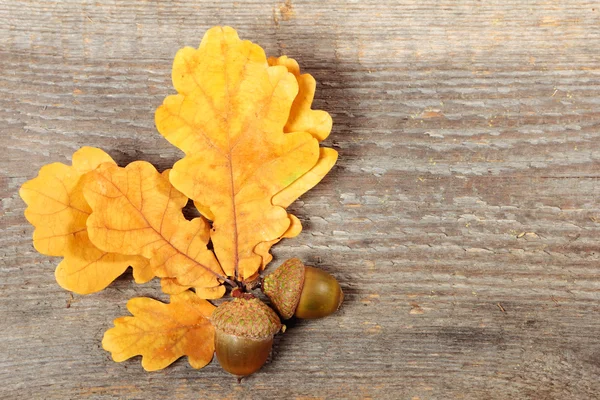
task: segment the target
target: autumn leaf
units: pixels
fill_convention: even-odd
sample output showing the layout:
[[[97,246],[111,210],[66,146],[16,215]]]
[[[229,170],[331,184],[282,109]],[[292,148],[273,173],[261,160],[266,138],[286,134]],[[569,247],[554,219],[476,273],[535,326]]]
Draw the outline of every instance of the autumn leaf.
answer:
[[[99,149],[85,146],[73,154],[71,167],[61,163],[50,164],[41,168],[38,176],[22,185],[20,195],[27,205],[25,215],[28,221],[34,226],[33,243],[36,250],[43,254],[64,257],[55,270],[56,280],[62,288],[81,294],[88,294],[104,289],[131,265],[136,283],[148,282],[153,276],[148,261],[142,257],[122,255],[117,252],[102,251],[92,244],[86,230],[86,222],[91,210],[83,195],[83,187],[91,172],[101,164],[116,165],[110,156]]]
[[[320,155],[316,165],[314,166],[300,178],[274,196],[271,201],[274,206],[287,207],[294,201],[321,181],[334,165],[337,159],[337,152],[329,148],[320,148]],[[272,260],[272,256],[269,252],[270,248],[284,238],[289,238],[297,236],[302,230],[301,222],[292,214],[288,214],[291,223],[287,231],[279,238],[269,241],[262,242],[256,245],[254,250],[255,254],[260,255],[262,260],[261,269],[264,269],[267,264]]]
[[[220,285],[213,287],[198,287],[194,288],[195,292],[197,296],[203,299],[217,299],[221,298],[225,294],[226,290],[225,286]],[[164,293],[169,294],[178,294],[183,292],[193,287],[189,286],[182,285],[178,283],[177,278],[161,278],[161,288]]]
[[[284,128],[284,132],[296,132],[301,131],[310,133],[319,141],[323,141],[330,134],[332,127],[332,119],[328,112],[320,110],[312,110],[311,108],[316,89],[316,80],[309,74],[300,74],[300,68],[296,60],[283,56],[278,58],[268,57],[268,64],[274,66],[280,65],[286,67],[290,73],[294,74],[299,88],[298,93],[292,104],[289,116]]]
[[[330,148],[320,148],[319,158],[314,166],[302,176],[287,187],[276,194],[272,198],[273,205],[283,207],[287,207],[303,194],[318,184],[334,165],[337,160],[338,152]]]
[[[316,88],[316,82],[310,74],[300,74],[299,64],[294,59],[283,56],[278,58],[269,57],[268,61],[269,65],[281,65],[286,67],[297,79],[299,90],[291,108],[287,123],[284,128],[284,132],[305,131],[311,133],[317,140],[321,141],[327,138],[332,128],[332,118],[327,112],[320,110],[312,110],[311,108]],[[322,180],[334,165],[337,160],[337,152],[329,148],[321,148],[319,158],[316,165],[290,185],[274,196],[272,200],[273,205],[286,208],[295,200]],[[262,257],[261,270],[273,259],[269,251],[272,246],[284,238],[296,237],[303,230],[300,221],[291,214],[287,214],[292,222],[287,231],[279,238],[257,244],[254,252]]]
[[[179,284],[176,278],[161,278],[161,290],[165,293],[170,295],[182,293],[191,288],[191,286],[187,286]]]
[[[234,29],[227,27],[216,27],[207,32],[198,49],[184,48],[175,57],[172,76],[177,95],[168,96],[156,112],[155,121],[159,132],[174,145],[184,151],[185,157],[174,165],[170,178],[171,184],[194,201],[201,213],[214,222],[211,237],[216,254],[226,275],[242,279],[251,279],[264,264],[264,244],[255,251],[257,245],[277,241],[287,233],[292,221],[283,206],[272,202],[272,197],[283,191],[286,200],[301,193],[314,185],[312,176],[299,187],[291,186],[316,166],[322,156],[317,139],[309,132],[288,132],[284,130],[298,92],[298,79],[283,65],[269,66],[263,49],[248,41],[241,41]],[[305,98],[295,113],[302,116],[307,111]],[[314,131],[322,133],[329,128],[322,127]],[[283,190],[292,187],[290,193]]]
[[[202,287],[194,288],[197,296],[203,299],[217,299],[221,298],[225,294],[226,290],[225,286],[222,285],[214,287]]]
[[[187,356],[191,367],[198,369],[204,367],[212,360],[214,351],[214,329],[210,322],[209,318],[215,307],[207,301],[200,298],[189,290],[179,294],[170,296],[171,300],[169,305],[153,299],[142,297],[134,298],[128,301],[127,307],[133,316],[117,318],[114,322],[115,327],[108,330],[105,334],[102,341],[103,348],[110,352],[114,361],[121,362],[138,355],[142,355],[142,367],[147,371],[155,371],[166,367],[182,356]]]
[[[288,214],[288,218],[290,219],[290,225],[284,234],[280,237],[276,239],[269,241],[262,242],[256,245],[254,249],[255,254],[261,256],[261,270],[265,268],[267,264],[271,261],[273,257],[269,252],[270,248],[284,238],[292,238],[298,235],[302,230],[302,226],[300,220],[292,214]]]
[[[197,287],[215,287],[221,283],[218,279],[223,279],[223,272],[212,252],[206,246],[209,240],[209,224],[204,218],[197,218],[187,221],[181,212],[189,199],[170,185],[167,170],[162,176],[149,162],[137,161],[122,168],[109,164],[103,164],[93,172],[94,179],[90,179],[84,188],[84,195],[93,211],[87,221],[88,234],[94,244],[105,251],[118,251],[124,254],[141,255],[149,259],[155,275],[161,277],[176,277],[179,284]]]

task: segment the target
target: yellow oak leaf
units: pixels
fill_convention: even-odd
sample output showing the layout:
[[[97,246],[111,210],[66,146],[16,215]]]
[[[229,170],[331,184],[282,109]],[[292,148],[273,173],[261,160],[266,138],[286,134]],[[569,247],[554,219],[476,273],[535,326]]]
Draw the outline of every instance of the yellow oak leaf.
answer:
[[[326,111],[310,109],[316,88],[316,83],[313,77],[308,74],[300,75],[299,64],[295,60],[284,56],[277,58],[272,57],[268,58],[269,65],[283,65],[296,76],[299,86],[299,92],[292,106],[288,120],[284,129],[286,132],[299,131],[305,131],[311,133],[317,140],[322,141],[329,135],[332,127],[332,118]],[[321,148],[318,163],[297,180],[274,196],[271,203],[278,206],[286,207],[321,181],[334,165],[337,160],[337,152],[330,148]],[[302,230],[301,222],[297,219],[279,239],[259,243],[255,248],[255,253],[262,256],[261,271],[273,258],[269,252],[270,248],[284,238],[296,237]]]
[[[305,131],[311,133],[317,140],[321,141],[328,137],[332,127],[332,120],[330,114],[321,110],[311,110],[316,88],[316,82],[310,74],[300,74],[300,67],[296,60],[285,56],[279,57],[269,57],[268,62],[270,66],[280,65],[285,66],[297,79],[299,90],[291,108],[287,123],[284,128],[284,132]],[[337,160],[337,152],[329,148],[321,148],[318,162],[308,172],[278,194],[278,201],[272,204],[286,207],[301,195],[316,185],[329,171]],[[197,202],[193,202],[197,209],[210,220],[215,219],[209,208]],[[288,238],[296,236],[302,230],[299,224],[300,231],[296,225],[294,229],[295,235],[286,232],[279,240],[275,240],[274,244],[282,238]]]
[[[204,218],[197,218],[187,221],[181,212],[189,199],[171,185],[168,178],[169,170],[161,175],[151,164],[143,161],[136,161],[122,168],[109,164],[103,164],[93,172],[94,179],[90,179],[84,188],[84,195],[93,211],[87,221],[87,228],[90,239],[98,247],[106,251],[118,251],[126,254],[141,255],[149,259],[155,275],[161,277],[176,277],[179,284],[202,287],[214,287],[221,283],[218,279],[225,280],[222,270],[212,252],[206,246],[209,240],[209,224]]]
[[[227,27],[215,27],[206,33],[198,49],[182,48],[175,57],[172,76],[177,95],[168,96],[156,112],[155,121],[159,132],[170,142],[185,152],[185,157],[175,164],[170,174],[170,181],[176,188],[194,201],[201,212],[213,221],[211,236],[215,252],[226,274],[241,279],[252,278],[260,268],[263,258],[254,251],[256,244],[280,239],[290,226],[290,220],[284,208],[271,202],[272,197],[292,184],[315,166],[320,156],[318,141],[308,132],[284,132],[298,88],[298,79],[284,66],[269,66],[263,49],[248,41],[241,41],[234,29]]]
[[[206,299],[217,299],[221,298],[225,294],[226,290],[225,286],[221,285],[222,286],[212,287],[195,288],[196,295],[201,298]]]
[[[296,77],[298,84],[299,90],[291,108],[289,117],[284,128],[285,132],[295,132],[302,131],[311,133],[317,140],[322,141],[330,134],[332,127],[332,119],[329,113],[321,110],[312,110],[311,107],[314,97],[316,89],[316,80],[309,74],[300,74],[300,68],[296,60],[284,56],[278,58],[269,57],[268,61],[269,65],[275,66],[279,65],[284,66]]]
[[[272,204],[281,207],[287,207],[303,194],[318,184],[331,169],[337,161],[338,153],[334,149],[328,148],[320,148],[319,158],[316,163],[311,169],[298,179],[272,197]]]
[[[284,128],[285,132],[303,131],[311,133],[317,140],[321,141],[327,138],[332,129],[332,118],[326,111],[310,109],[314,98],[316,87],[316,82],[310,74],[300,74],[300,68],[296,60],[285,56],[268,58],[269,65],[281,65],[286,67],[297,79],[299,90],[291,108],[287,123]],[[329,148],[321,148],[318,163],[297,180],[277,194],[271,204],[284,207],[288,206],[301,195],[316,185],[329,171],[337,161],[337,152]],[[301,222],[297,219],[280,238],[258,244],[255,248],[254,252],[262,257],[261,269],[264,269],[273,258],[269,251],[272,246],[284,238],[296,237],[302,230]]]
[[[204,367],[212,360],[214,351],[214,329],[210,322],[209,318],[215,307],[207,301],[202,299],[190,291],[185,291],[179,294],[170,296],[171,301],[169,305],[153,299],[142,297],[134,298],[128,301],[127,307],[133,316],[116,318],[114,322],[115,327],[108,330],[105,334],[102,341],[103,348],[110,352],[114,361],[121,362],[138,355],[142,355],[142,367],[147,371],[155,371],[166,367],[182,356],[187,356],[191,367],[198,369]]]
[[[200,213],[201,214],[209,220],[211,221],[214,220],[214,216],[208,207],[205,206],[195,201],[194,200],[194,204],[197,209]]]
[[[337,152],[329,148],[320,148],[320,156],[317,164],[296,181],[272,197],[272,204],[276,206],[287,207],[300,196],[320,182],[325,175],[329,172],[334,165],[337,159]],[[289,238],[297,236],[302,230],[301,222],[292,214],[288,214],[291,220],[291,223],[287,231],[279,238],[269,241],[262,242],[256,245],[254,252],[261,256],[262,261],[260,269],[263,270],[266,266],[273,258],[269,251],[272,246],[277,243],[283,238]]]
[[[317,163],[307,172],[287,187],[282,190],[273,197],[271,203],[276,206],[280,206],[286,208],[303,194],[318,184],[336,163],[338,154],[334,149],[328,148],[320,148],[320,154]],[[263,270],[273,257],[269,252],[271,247],[284,238],[292,238],[298,235],[302,230],[301,222],[292,214],[287,214],[291,222],[289,227],[279,238],[269,241],[261,242],[255,246],[254,253],[261,256],[261,261],[260,270]],[[195,201],[194,203],[199,212],[211,220],[214,218],[208,208]],[[246,277],[247,280],[252,280],[252,277]]]
[[[91,210],[83,195],[83,187],[91,172],[101,164],[116,165],[111,157],[100,149],[84,146],[73,154],[71,167],[61,163],[50,164],[41,168],[38,176],[22,185],[20,195],[27,205],[25,215],[28,221],[34,226],[33,243],[36,250],[43,254],[64,257],[55,270],[56,280],[62,288],[81,294],[89,294],[103,289],[132,265],[134,278],[137,283],[147,282],[154,277],[146,259],[142,257],[124,255],[117,252],[108,252],[98,249],[89,239],[86,229],[86,222]]]
[[[275,239],[271,241],[262,242],[256,245],[254,251],[257,255],[261,256],[261,264],[260,269],[263,270],[266,266],[273,258],[269,251],[271,247],[277,243],[284,238],[292,238],[298,235],[302,230],[302,226],[300,220],[292,214],[288,214],[290,221],[290,225],[284,234],[279,238]]]
[[[161,290],[165,293],[171,295],[178,294],[183,292],[191,288],[191,286],[185,286],[178,283],[176,278],[161,278]]]
[[[226,290],[225,286],[221,285],[214,287],[200,287],[194,288],[196,295],[203,299],[217,299],[221,298],[225,294]],[[169,294],[178,294],[183,292],[193,287],[191,286],[185,286],[178,283],[177,278],[161,278],[161,288],[164,293]]]

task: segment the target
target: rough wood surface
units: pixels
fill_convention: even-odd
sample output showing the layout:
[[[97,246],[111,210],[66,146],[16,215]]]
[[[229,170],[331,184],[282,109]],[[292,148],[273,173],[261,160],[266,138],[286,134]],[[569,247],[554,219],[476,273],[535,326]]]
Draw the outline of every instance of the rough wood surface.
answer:
[[[0,196],[2,203],[0,214],[0,399],[326,398],[441,399],[593,399],[600,393],[600,184],[600,5],[595,1],[396,1],[154,1],[0,0]],[[201,371],[193,370],[183,358],[162,372],[144,373],[137,358],[117,365],[99,344],[115,317],[126,314],[125,303],[132,296],[160,296],[158,282],[136,286],[127,275],[99,294],[72,297],[54,282],[53,270],[58,260],[35,253],[31,243],[32,228],[25,221],[18,188],[46,162],[69,162],[71,153],[84,144],[101,147],[123,164],[141,158],[164,170],[182,155],[156,132],[152,114],[165,95],[173,93],[169,72],[175,51],[185,45],[196,46],[207,28],[222,23],[236,27],[242,37],[263,45],[269,55],[289,54],[318,79],[317,106],[333,113],[334,129],[329,141],[342,155],[333,173],[291,207],[305,225],[301,236],[276,245],[274,265],[294,255],[334,273],[342,283],[347,299],[340,312],[326,320],[296,323],[278,340],[272,361],[261,371],[239,384],[213,363]]]

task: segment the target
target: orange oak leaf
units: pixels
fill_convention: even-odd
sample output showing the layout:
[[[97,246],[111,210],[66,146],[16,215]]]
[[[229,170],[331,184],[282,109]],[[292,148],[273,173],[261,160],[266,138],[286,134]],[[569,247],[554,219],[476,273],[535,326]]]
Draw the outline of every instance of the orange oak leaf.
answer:
[[[141,255],[149,259],[155,275],[161,277],[176,277],[179,284],[202,287],[213,287],[220,284],[219,279],[224,279],[223,272],[212,252],[206,246],[209,240],[209,224],[204,218],[197,218],[187,221],[181,212],[189,199],[170,185],[167,171],[161,175],[151,164],[143,161],[136,161],[123,168],[104,163],[93,172],[94,179],[90,179],[84,188],[84,195],[93,211],[87,221],[87,227],[90,238],[95,245],[106,251],[119,251],[125,254]]]
[[[298,92],[298,80],[285,66],[269,66],[263,50],[257,45],[239,39],[234,29],[227,27],[215,27],[206,33],[198,49],[186,48],[180,50],[175,57],[172,76],[177,95],[168,96],[156,112],[155,121],[159,132],[174,145],[184,151],[185,157],[176,163],[170,175],[172,185],[194,201],[201,213],[214,222],[211,236],[216,254],[226,274],[241,279],[251,279],[263,265],[264,256],[254,251],[260,243],[278,241],[290,229],[291,220],[283,207],[272,202],[272,197],[294,183],[318,163],[320,152],[317,140],[308,132],[286,132],[284,128]]]
[[[309,74],[300,74],[300,68],[296,60],[284,56],[278,58],[274,57],[268,57],[268,64],[274,66],[279,65],[284,66],[296,77],[298,84],[299,90],[291,108],[289,117],[284,128],[285,132],[293,132],[302,131],[311,133],[317,140],[322,141],[330,134],[332,127],[332,119],[329,113],[321,110],[312,110],[311,107],[314,97],[316,89],[316,80]]]
[[[154,276],[146,259],[142,257],[125,255],[114,252],[102,251],[92,244],[86,230],[86,222],[91,210],[83,195],[83,187],[91,172],[101,164],[116,165],[111,157],[100,149],[85,146],[73,154],[71,167],[61,163],[50,164],[41,168],[38,176],[22,185],[20,195],[27,205],[25,215],[28,221],[34,226],[33,243],[36,250],[43,254],[64,257],[55,270],[56,280],[62,288],[81,294],[88,294],[104,289],[131,265],[136,283],[148,282]]]
[[[169,305],[153,299],[142,297],[134,298],[128,301],[127,307],[133,316],[116,318],[114,322],[115,327],[108,330],[104,335],[102,342],[103,348],[110,352],[114,361],[121,362],[138,355],[142,355],[142,367],[147,371],[153,371],[163,369],[182,356],[187,356],[191,367],[198,369],[204,367],[212,360],[214,351],[214,329],[210,322],[209,318],[215,307],[207,301],[200,298],[191,291],[185,291],[179,294],[170,296],[171,301]]]

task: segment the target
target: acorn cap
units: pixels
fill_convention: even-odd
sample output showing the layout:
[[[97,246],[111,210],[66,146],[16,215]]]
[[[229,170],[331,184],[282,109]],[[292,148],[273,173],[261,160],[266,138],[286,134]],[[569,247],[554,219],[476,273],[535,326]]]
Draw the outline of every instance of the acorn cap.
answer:
[[[272,273],[264,278],[262,289],[264,293],[268,296],[283,319],[290,319],[294,314],[297,306],[299,302],[304,282],[305,272],[305,265],[297,258],[293,258],[286,261]]]
[[[244,298],[235,298],[234,300],[223,303],[212,312],[211,321],[215,329],[231,335],[260,340],[270,338],[281,329],[281,323],[276,313],[269,307],[257,298],[248,299]]]

